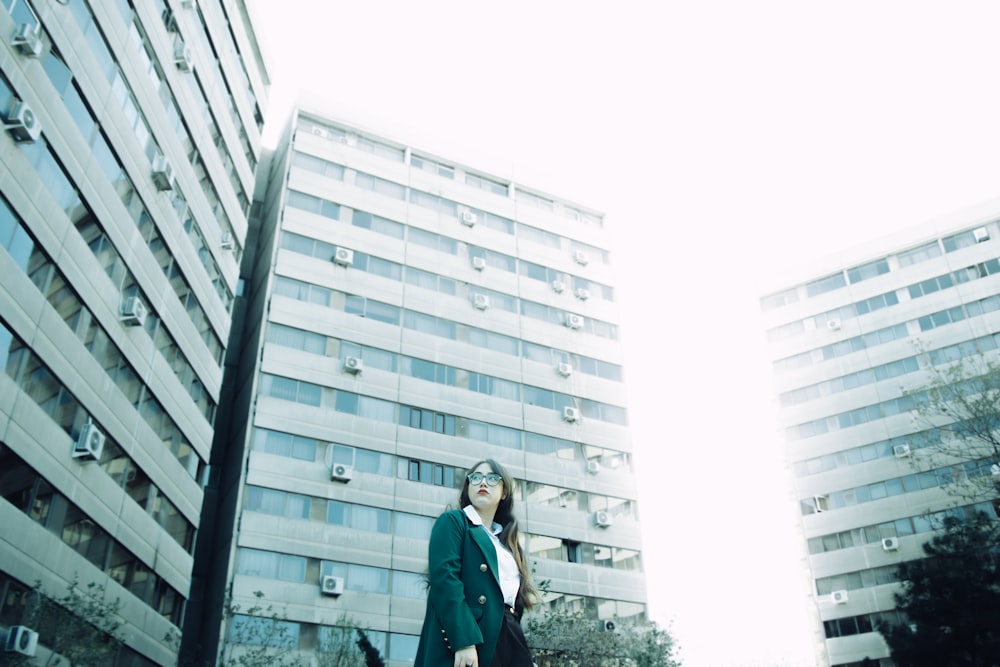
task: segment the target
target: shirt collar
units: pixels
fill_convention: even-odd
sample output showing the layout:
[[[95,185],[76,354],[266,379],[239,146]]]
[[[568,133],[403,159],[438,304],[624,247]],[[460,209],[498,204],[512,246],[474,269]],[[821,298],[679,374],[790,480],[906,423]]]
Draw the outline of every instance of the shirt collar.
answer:
[[[466,515],[474,525],[484,526],[482,519],[471,504],[464,507],[463,510]],[[498,535],[502,530],[502,526],[495,522],[493,522],[491,528],[493,535]]]

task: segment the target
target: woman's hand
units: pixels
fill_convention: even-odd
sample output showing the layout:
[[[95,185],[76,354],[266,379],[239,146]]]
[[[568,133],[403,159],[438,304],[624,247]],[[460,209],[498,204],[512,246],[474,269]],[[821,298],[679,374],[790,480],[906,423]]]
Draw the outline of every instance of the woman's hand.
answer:
[[[477,648],[473,645],[458,650],[455,654],[454,663],[454,667],[479,667]]]

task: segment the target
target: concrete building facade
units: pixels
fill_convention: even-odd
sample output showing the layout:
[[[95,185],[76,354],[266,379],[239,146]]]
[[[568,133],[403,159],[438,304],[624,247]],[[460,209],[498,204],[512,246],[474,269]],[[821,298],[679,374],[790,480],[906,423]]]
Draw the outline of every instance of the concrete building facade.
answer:
[[[323,659],[336,645],[344,627],[363,627],[391,667],[411,665],[424,612],[427,539],[436,516],[456,502],[467,468],[482,457],[493,457],[509,468],[517,481],[516,510],[537,580],[550,580],[549,605],[584,611],[594,622],[645,614],[646,597],[615,285],[610,263],[610,236],[601,213],[342,121],[320,103],[297,111],[273,158],[261,206],[256,260],[244,266],[247,294],[246,334],[234,402],[233,423],[224,474],[212,595],[232,594],[228,602],[247,610],[258,591],[283,617],[284,646]],[[238,615],[218,620],[223,655],[233,655],[250,643],[254,619]]]
[[[16,632],[17,648],[47,661],[50,641],[60,628],[32,627],[41,597],[34,589],[37,581],[46,595],[63,597],[72,582],[95,583],[107,601],[120,600],[124,645],[117,664],[176,665],[178,640],[192,586],[193,561],[228,342],[258,160],[268,77],[242,1],[2,0],[0,10],[0,116],[0,361],[0,630]]]
[[[875,628],[880,621],[901,622],[892,595],[900,589],[895,569],[901,561],[922,557],[921,545],[931,537],[948,511],[963,515],[980,510],[996,516],[992,503],[951,493],[955,483],[989,474],[991,462],[938,456],[952,442],[946,430],[933,427],[917,413],[918,391],[930,383],[934,373],[961,363],[996,360],[1000,330],[1000,203],[1000,199],[933,221],[835,257],[761,299],[794,492],[799,503],[805,562],[816,612],[814,626],[818,665],[854,667],[867,658],[884,667],[892,665],[887,647]]]

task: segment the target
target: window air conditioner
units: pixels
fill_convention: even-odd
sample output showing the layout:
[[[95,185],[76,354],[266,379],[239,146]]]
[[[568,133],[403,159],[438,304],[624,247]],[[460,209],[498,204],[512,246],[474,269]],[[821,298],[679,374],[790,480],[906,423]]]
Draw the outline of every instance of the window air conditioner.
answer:
[[[562,293],[565,290],[566,286],[564,282],[559,280],[553,280],[551,284],[553,290],[558,293]]]
[[[606,528],[611,526],[613,522],[610,514],[607,511],[601,510],[594,513],[594,523],[596,527],[602,528]]]
[[[563,409],[563,419],[568,422],[577,422],[580,418],[580,413],[579,409],[571,406],[565,406]]]
[[[475,307],[481,310],[484,310],[490,307],[490,301],[488,296],[484,294],[474,294],[474,303]]]
[[[233,235],[229,231],[222,234],[220,241],[220,248],[227,250],[232,250],[235,246]]]
[[[897,537],[888,537],[882,539],[882,546],[883,550],[888,551],[894,551],[898,550],[899,546],[899,542]]]
[[[813,499],[814,508],[817,513],[820,513],[828,510],[829,506],[828,496],[815,496]]]
[[[557,367],[558,373],[564,377],[568,377],[573,373],[573,368],[571,364],[564,362],[560,362]]]
[[[471,211],[463,211],[461,214],[461,222],[465,225],[471,227],[477,223],[478,219],[477,214]]]
[[[581,300],[585,300],[589,299],[590,295],[590,291],[585,288],[577,288],[574,293],[576,297]]]
[[[143,326],[147,316],[147,310],[145,305],[137,296],[131,296],[124,299],[121,306],[120,315],[120,321],[127,326]]]
[[[573,329],[579,329],[584,325],[584,320],[582,316],[575,314],[566,314],[565,325],[566,326]]]
[[[14,103],[5,119],[4,129],[8,131],[16,142],[35,142],[41,134],[41,124],[31,107],[25,102],[19,100]]]
[[[86,461],[96,461],[100,459],[103,449],[106,437],[95,424],[88,422],[81,430],[74,444],[71,452],[72,458],[82,459]]]
[[[332,466],[331,473],[331,477],[332,481],[335,481],[347,483],[353,478],[353,467],[345,464],[335,464]]]
[[[127,326],[143,326],[145,322],[148,312],[144,303],[137,296],[131,296],[124,299],[120,307],[120,321]]]
[[[907,444],[898,444],[893,446],[893,452],[896,458],[904,458],[909,457],[911,453],[911,447]]]
[[[333,259],[334,263],[344,266],[350,266],[353,264],[354,252],[349,249],[341,247],[337,247]]]
[[[161,154],[155,157],[152,164],[152,180],[157,189],[161,191],[171,190],[174,185],[174,170],[171,163],[167,157]]]
[[[614,621],[610,620],[603,620],[599,622],[598,627],[599,631],[604,631],[611,632],[615,631],[616,627]]]
[[[16,30],[11,40],[11,45],[15,47],[21,55],[32,57],[38,57],[41,53],[43,44],[39,33],[39,29],[31,24],[26,23],[20,25]]]
[[[353,374],[358,374],[362,372],[364,367],[363,360],[360,358],[352,356],[347,356],[344,361],[344,370]]]
[[[176,65],[181,71],[190,72],[193,68],[193,54],[191,49],[181,38],[175,39],[174,50],[174,60]]]
[[[980,227],[973,230],[973,235],[976,242],[979,243],[989,240],[990,236],[988,230],[984,227]]]
[[[344,580],[343,578],[330,575],[324,575],[321,580],[321,592],[323,595],[334,596],[340,596],[344,591]]]
[[[485,269],[487,265],[485,257],[472,257],[472,265],[474,269],[481,271]]]
[[[35,656],[38,642],[38,633],[27,626],[19,625],[9,627],[5,647],[5,652],[12,652],[21,654],[27,656]]]
[[[600,472],[601,468],[600,463],[596,460],[587,460],[587,472],[591,474],[596,474]]]
[[[576,263],[583,265],[587,265],[589,262],[589,255],[585,251],[581,250],[575,251],[573,256]]]
[[[836,591],[832,591],[831,596],[832,601],[836,604],[846,604],[848,601],[848,590],[837,590]]]
[[[826,324],[828,329],[832,331],[838,331],[841,327],[841,320],[836,318],[831,318],[833,319],[828,320]]]

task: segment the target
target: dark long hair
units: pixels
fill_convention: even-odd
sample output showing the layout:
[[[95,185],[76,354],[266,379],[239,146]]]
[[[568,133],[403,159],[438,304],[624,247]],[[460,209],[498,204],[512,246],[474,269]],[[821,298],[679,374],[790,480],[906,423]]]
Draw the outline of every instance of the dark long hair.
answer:
[[[506,468],[493,459],[482,459],[467,469],[470,473],[483,464],[488,465],[492,471],[501,475],[503,483],[503,494],[496,511],[494,521],[503,527],[498,539],[512,552],[520,574],[521,582],[517,597],[517,605],[530,610],[538,597],[538,591],[532,582],[530,570],[520,547],[518,522],[513,513],[513,495],[514,483],[512,477]],[[463,508],[472,504],[468,493],[469,485],[467,476],[462,485],[458,505]]]

